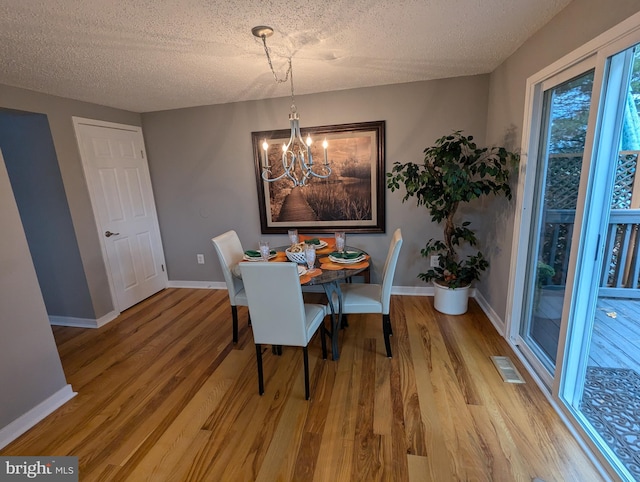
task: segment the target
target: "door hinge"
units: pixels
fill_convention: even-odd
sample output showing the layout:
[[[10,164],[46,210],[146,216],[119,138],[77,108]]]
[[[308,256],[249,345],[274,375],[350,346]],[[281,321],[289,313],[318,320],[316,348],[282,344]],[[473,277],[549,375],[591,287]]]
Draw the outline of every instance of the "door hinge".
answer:
[[[165,271],[164,264],[161,264],[161,268],[163,272]]]
[[[144,152],[145,151],[141,150],[141,156],[144,160]]]

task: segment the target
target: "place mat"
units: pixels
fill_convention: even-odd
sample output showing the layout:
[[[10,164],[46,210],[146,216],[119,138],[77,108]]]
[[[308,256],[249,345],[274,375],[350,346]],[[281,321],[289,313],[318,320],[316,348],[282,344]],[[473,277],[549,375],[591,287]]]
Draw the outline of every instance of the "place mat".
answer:
[[[346,265],[342,265],[328,261],[330,262],[322,263],[322,269],[325,270],[336,270],[334,271],[345,269]]]
[[[304,284],[310,282],[312,277],[305,273],[305,274],[299,277],[300,281],[300,284]]]
[[[344,264],[340,265],[343,266],[345,270],[346,269],[365,269],[369,267],[369,262],[367,261],[362,261],[362,262],[351,264]]]
[[[368,261],[363,261],[359,263],[351,264],[343,264],[335,263],[330,261],[322,264],[322,269],[331,270],[346,270],[365,269],[370,266]]]

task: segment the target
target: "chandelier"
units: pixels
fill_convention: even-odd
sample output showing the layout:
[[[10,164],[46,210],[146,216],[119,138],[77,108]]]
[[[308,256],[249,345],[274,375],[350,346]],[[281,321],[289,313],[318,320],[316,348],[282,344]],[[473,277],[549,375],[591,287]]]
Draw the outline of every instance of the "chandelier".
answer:
[[[328,144],[326,138],[323,140],[324,162],[319,166],[314,163],[311,148],[313,142],[309,134],[304,141],[300,132],[299,117],[295,103],[293,82],[292,59],[288,57],[288,68],[284,79],[279,79],[272,65],[270,52],[265,39],[273,34],[273,28],[266,26],[257,26],[252,29],[252,34],[262,40],[269,65],[277,84],[290,81],[291,91],[291,104],[289,116],[290,130],[290,140],[282,146],[282,160],[283,174],[273,178],[268,153],[269,145],[266,139],[263,139],[261,155],[263,181],[274,182],[287,177],[292,182],[294,187],[306,185],[312,178],[328,178],[331,174],[331,169],[328,162],[327,153]]]

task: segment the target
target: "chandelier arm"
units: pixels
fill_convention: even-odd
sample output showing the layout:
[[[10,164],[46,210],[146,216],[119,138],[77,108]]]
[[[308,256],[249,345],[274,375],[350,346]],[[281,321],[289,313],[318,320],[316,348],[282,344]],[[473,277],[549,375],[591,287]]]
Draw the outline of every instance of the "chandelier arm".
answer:
[[[274,182],[284,178],[286,174],[286,172],[275,178],[271,178],[270,179],[269,174],[271,174],[271,170],[269,169],[265,169],[262,173],[262,177],[264,181],[270,182]]]
[[[287,150],[283,152],[283,159],[282,157],[283,163],[284,173],[288,178],[294,182],[294,185],[299,185],[299,181],[296,172],[296,157],[294,151]],[[292,156],[290,162],[288,162],[288,155]]]
[[[309,171],[311,176],[318,178],[324,179],[328,178],[331,174],[331,170],[330,167],[327,166],[327,174],[323,174],[317,173],[312,170]]]

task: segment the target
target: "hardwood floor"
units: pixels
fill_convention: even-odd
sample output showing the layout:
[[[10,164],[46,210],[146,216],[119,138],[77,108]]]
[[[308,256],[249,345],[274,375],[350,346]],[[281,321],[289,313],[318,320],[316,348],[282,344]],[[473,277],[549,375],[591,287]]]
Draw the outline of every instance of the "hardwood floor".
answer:
[[[168,289],[124,312],[117,320],[97,330],[53,327],[67,379],[78,395],[2,451],[2,455],[78,455],[81,480],[190,480],[195,481],[278,480],[357,481],[368,480],[419,481],[529,481],[538,476],[546,481],[598,481],[600,476],[502,339],[472,299],[468,315],[452,317],[434,311],[431,297],[392,296],[393,360],[385,357],[380,315],[350,315],[348,328],[341,332],[341,358],[337,362],[321,359],[318,337],[310,343],[311,401],[304,401],[302,350],[285,346],[281,357],[264,351],[265,395],[258,396],[254,346],[244,307],[240,309],[241,330],[239,344],[232,345],[230,311],[226,291]],[[504,384],[490,360],[490,355],[509,355],[526,379],[525,385]]]

